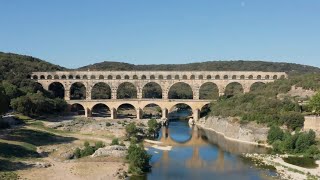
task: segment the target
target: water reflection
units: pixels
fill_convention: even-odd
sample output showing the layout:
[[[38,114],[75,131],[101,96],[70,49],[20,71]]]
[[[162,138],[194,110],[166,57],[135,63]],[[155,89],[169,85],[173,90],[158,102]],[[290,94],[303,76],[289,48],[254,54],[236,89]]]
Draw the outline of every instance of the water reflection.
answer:
[[[165,145],[171,146],[174,148],[170,151],[163,151],[150,147],[148,151],[152,155],[151,164],[153,167],[151,172],[147,174],[147,179],[228,179],[267,179],[267,176],[275,173],[267,170],[261,170],[254,167],[251,162],[245,161],[238,155],[245,152],[266,152],[266,149],[251,145],[238,143],[224,139],[222,136],[199,129],[195,127],[190,128],[186,122],[182,121],[171,121],[168,129],[164,128],[161,130],[159,140]]]

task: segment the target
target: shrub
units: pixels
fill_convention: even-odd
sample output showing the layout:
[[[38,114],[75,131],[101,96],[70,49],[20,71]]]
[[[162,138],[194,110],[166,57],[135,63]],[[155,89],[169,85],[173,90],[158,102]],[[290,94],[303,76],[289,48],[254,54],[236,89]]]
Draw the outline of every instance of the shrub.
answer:
[[[118,138],[114,138],[113,140],[112,138],[112,141],[110,145],[119,145],[119,141]]]
[[[282,140],[284,135],[283,131],[277,126],[272,126],[269,131],[268,134],[267,139],[270,144],[274,144],[272,143],[275,142],[277,140]]]
[[[130,124],[126,125],[125,130],[126,128],[126,135],[129,139],[130,138],[134,136],[136,136],[136,134],[138,131],[137,127],[136,127],[135,123],[128,123]]]
[[[108,127],[113,125],[109,122],[106,122],[106,126]]]
[[[128,153],[127,158],[129,162],[129,172],[131,172],[133,174],[140,175],[144,173],[149,171],[151,167],[149,164],[150,158],[151,160],[151,155],[148,154],[144,149],[143,145],[141,143],[140,145],[134,144],[130,144],[129,148],[128,149]]]
[[[95,143],[95,148],[97,151],[97,149],[105,147],[104,143],[101,141],[99,141]]]

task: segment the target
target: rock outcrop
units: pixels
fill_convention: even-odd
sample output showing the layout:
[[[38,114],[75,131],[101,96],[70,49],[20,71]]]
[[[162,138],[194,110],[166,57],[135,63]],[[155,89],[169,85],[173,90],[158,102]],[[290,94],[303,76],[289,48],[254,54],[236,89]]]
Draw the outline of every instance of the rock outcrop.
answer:
[[[215,131],[223,135],[227,138],[236,140],[244,142],[260,144],[266,142],[269,128],[264,125],[261,125],[254,122],[250,122],[245,124],[241,124],[237,118],[231,118],[233,117],[226,118],[218,117],[210,116],[212,117],[201,118],[197,123],[197,125],[203,128]]]
[[[111,146],[108,146],[103,148],[99,148],[99,149],[95,151],[95,153],[91,155],[91,157],[95,157],[108,156],[121,157],[125,157],[127,152],[127,148],[124,146],[115,145]]]

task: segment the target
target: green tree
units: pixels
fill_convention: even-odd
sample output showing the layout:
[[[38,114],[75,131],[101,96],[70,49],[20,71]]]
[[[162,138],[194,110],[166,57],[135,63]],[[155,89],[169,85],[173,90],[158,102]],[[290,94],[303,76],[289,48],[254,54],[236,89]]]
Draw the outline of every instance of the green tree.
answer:
[[[143,174],[145,172],[149,171],[151,167],[149,163],[150,159],[151,159],[151,155],[148,154],[146,150],[145,152],[143,145],[141,144],[130,144],[129,148],[128,149],[128,153],[127,158],[129,162],[129,172],[139,175]]]
[[[268,134],[267,139],[270,144],[274,144],[272,143],[276,141],[276,140],[280,140],[280,141],[282,140],[284,136],[284,132],[277,126],[272,126],[269,131]]]
[[[309,105],[312,110],[315,114],[320,115],[320,92],[317,92],[311,99],[309,102]]]
[[[128,126],[127,124],[125,128],[126,130],[126,134],[127,138],[131,138],[132,136],[135,137],[137,132],[138,132],[138,130],[135,124],[135,123],[132,122],[128,124]]]
[[[288,128],[292,130],[296,130],[298,128],[302,128],[304,124],[304,117],[301,113],[297,112],[287,112],[283,113],[280,117],[281,121],[285,123]]]
[[[148,129],[149,135],[150,133],[153,137],[154,139],[156,136],[156,134],[158,130],[159,126],[158,122],[154,119],[150,119],[148,122]]]
[[[0,86],[0,115],[4,114],[3,113],[7,112],[7,111],[9,107],[8,99],[5,93],[5,91],[1,85]],[[0,117],[1,119],[1,116]]]

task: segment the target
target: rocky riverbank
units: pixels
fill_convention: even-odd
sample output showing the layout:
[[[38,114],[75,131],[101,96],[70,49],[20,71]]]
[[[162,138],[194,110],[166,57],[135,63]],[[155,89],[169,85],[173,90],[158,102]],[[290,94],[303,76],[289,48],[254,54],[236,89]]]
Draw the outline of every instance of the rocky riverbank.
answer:
[[[268,146],[266,142],[269,129],[269,128],[254,122],[250,122],[245,124],[241,124],[239,120],[236,118],[232,117],[224,118],[220,117],[210,116],[211,117],[202,118],[195,124],[198,126],[204,129],[214,131],[222,135],[227,139],[237,141],[244,143],[246,143],[258,145]]]

